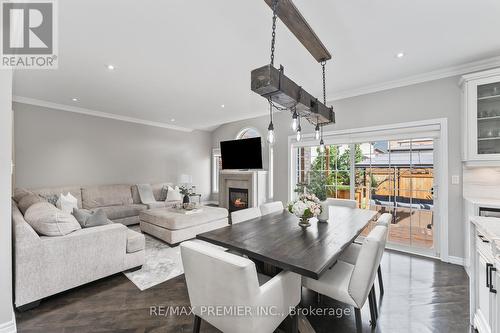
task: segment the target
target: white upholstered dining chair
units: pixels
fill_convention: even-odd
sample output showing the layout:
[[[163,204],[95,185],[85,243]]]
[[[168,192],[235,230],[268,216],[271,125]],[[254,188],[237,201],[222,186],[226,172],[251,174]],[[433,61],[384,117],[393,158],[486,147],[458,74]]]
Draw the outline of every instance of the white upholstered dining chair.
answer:
[[[234,224],[246,221],[251,219],[260,217],[262,216],[261,211],[260,209],[256,207],[251,207],[253,208],[248,208],[232,212],[231,213],[231,223]]]
[[[357,243],[352,243],[342,254],[339,260],[341,260],[352,264],[356,264],[355,263],[360,252],[361,245]],[[388,228],[392,220],[392,215],[388,213],[384,213],[377,219],[376,226],[384,226]],[[384,295],[384,289],[381,269],[380,264],[377,270],[379,286],[380,291],[380,295]],[[385,250],[386,240],[381,244],[382,248]]]
[[[262,332],[273,332],[300,301],[301,277],[296,273],[284,271],[272,278],[266,276],[258,275],[254,264],[251,260],[209,247],[204,244],[191,241],[181,243],[181,254],[190,302],[195,316],[194,328],[193,332],[199,332],[201,318],[223,332],[245,333]],[[242,307],[251,311],[248,315],[217,315],[218,311],[237,309]],[[267,308],[273,310],[268,313],[257,313]],[[293,320],[297,320],[296,315]]]
[[[357,202],[356,200],[344,199],[331,198],[327,198],[325,201],[326,205],[339,206],[353,208],[357,208]]]
[[[339,259],[334,266],[323,274],[318,280],[306,277],[302,277],[302,282],[303,286],[318,293],[355,307],[356,325],[359,332],[361,329],[361,314],[360,310],[363,306],[368,298],[370,307],[371,319],[371,325],[376,326],[376,314],[373,285],[378,266],[382,257],[383,253],[382,243],[384,243],[387,236],[387,227],[381,226],[376,226],[364,240],[355,264],[352,264]]]
[[[265,215],[277,212],[282,212],[284,208],[283,203],[280,201],[276,201],[272,202],[263,204],[260,206],[261,214],[264,215]]]

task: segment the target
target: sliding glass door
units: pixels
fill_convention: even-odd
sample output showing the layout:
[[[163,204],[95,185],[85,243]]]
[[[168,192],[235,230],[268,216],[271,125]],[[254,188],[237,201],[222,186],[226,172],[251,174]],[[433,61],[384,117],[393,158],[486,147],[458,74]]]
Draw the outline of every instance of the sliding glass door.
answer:
[[[435,254],[434,239],[434,200],[433,196],[434,180],[434,140],[427,138],[418,139],[386,140],[327,146],[323,154],[317,146],[311,146],[296,148],[295,192],[305,190],[314,193],[321,199],[332,198],[355,199],[360,208],[376,210],[380,214],[387,212],[393,214],[393,219],[389,231],[389,243],[395,247],[428,254]],[[364,236],[373,228],[374,222],[363,232]]]

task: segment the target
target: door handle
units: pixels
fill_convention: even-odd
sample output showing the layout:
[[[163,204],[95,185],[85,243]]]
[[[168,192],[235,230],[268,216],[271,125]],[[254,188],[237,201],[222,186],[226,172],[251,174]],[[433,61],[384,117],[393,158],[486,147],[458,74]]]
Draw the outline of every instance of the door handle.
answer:
[[[498,270],[490,264],[491,266],[489,272],[490,287],[489,285],[490,291],[492,293],[497,293],[497,290],[493,288],[492,276],[492,272]]]
[[[491,276],[490,273],[490,267],[494,266],[493,265],[489,263],[486,263],[486,287],[491,289],[489,280]]]

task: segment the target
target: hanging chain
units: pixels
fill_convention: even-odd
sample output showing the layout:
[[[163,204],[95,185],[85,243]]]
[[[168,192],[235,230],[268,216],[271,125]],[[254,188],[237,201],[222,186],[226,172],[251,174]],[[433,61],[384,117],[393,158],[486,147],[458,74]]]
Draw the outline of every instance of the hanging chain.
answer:
[[[322,68],[322,72],[323,88],[323,101],[326,107],[326,71],[325,69],[326,65],[326,61],[322,61],[321,64]]]
[[[274,54],[275,50],[276,32],[276,26],[277,12],[277,8],[278,0],[273,0],[272,7],[273,12],[272,25],[272,32],[271,51],[271,65],[275,66],[274,65]]]
[[[272,113],[274,104],[271,99],[270,97],[268,100],[269,101],[270,109],[270,122],[272,125],[273,121],[273,111]]]

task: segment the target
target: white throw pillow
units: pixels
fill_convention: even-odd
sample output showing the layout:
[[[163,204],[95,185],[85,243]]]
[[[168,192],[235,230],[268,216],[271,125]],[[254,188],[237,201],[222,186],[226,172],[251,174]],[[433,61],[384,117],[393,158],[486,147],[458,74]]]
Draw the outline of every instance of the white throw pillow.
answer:
[[[61,193],[57,202],[56,203],[56,207],[63,211],[63,212],[71,214],[72,213],[74,208],[78,208],[78,202],[76,198],[70,193],[68,191],[67,195],[65,195]]]
[[[180,201],[182,200],[182,196],[180,192],[180,190],[178,186],[175,187],[175,189],[170,186],[168,186],[167,197],[165,201],[167,202],[170,201]]]

